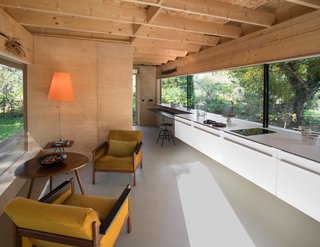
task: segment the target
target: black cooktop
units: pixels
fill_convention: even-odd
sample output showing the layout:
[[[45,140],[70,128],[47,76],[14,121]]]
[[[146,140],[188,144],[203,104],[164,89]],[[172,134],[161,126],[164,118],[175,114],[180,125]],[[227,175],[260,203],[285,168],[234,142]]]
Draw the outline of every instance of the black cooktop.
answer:
[[[267,130],[269,129],[257,128],[248,128],[250,129],[245,129],[229,130],[232,132],[242,135],[247,136],[258,135],[265,134],[276,133],[275,131]]]

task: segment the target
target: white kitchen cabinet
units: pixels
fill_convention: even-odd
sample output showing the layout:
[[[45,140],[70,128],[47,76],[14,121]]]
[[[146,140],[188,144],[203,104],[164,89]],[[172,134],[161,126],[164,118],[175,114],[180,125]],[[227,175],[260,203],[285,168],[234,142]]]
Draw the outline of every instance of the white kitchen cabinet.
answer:
[[[222,162],[222,140],[221,136],[222,132],[218,130],[205,126],[200,124],[194,123],[193,130],[193,147],[211,158],[219,162]]]
[[[175,119],[175,137],[181,140],[191,146],[192,146],[192,121],[181,118],[176,116]]]
[[[319,194],[320,187],[320,170],[319,163],[303,158],[299,156],[288,153],[280,151],[278,156],[279,160],[278,164],[277,183],[277,191],[276,195],[281,199],[295,207],[320,222],[320,192]]]
[[[227,167],[271,193],[276,195],[276,182],[277,160],[276,156],[277,150],[271,147],[264,145],[230,134],[224,133],[223,150],[223,164]]]

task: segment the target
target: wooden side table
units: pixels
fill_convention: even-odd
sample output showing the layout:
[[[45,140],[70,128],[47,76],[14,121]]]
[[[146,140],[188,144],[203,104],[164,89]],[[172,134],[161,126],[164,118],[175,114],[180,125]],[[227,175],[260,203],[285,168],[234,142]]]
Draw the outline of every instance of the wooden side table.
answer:
[[[78,174],[78,169],[85,166],[89,162],[89,158],[82,154],[70,152],[66,152],[68,158],[59,164],[49,167],[45,167],[39,164],[38,160],[40,156],[37,156],[24,163],[17,168],[14,173],[16,177],[32,179],[31,181],[28,193],[27,198],[30,198],[33,186],[34,180],[35,178],[46,177],[50,177],[50,190],[52,190],[52,176],[56,175],[70,172],[74,171],[80,188],[82,195],[84,192],[79,173]]]
[[[65,148],[69,148],[73,146],[74,141],[73,140],[69,140],[66,144],[59,145],[55,145],[55,141],[49,142],[45,145],[43,149],[54,149],[53,153],[54,152],[65,152]]]

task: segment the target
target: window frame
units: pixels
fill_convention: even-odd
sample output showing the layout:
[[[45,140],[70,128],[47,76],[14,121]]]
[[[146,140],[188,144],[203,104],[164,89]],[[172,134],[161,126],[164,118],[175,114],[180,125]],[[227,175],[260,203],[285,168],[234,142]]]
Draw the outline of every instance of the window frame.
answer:
[[[263,101],[263,105],[262,122],[261,122],[255,122],[260,124],[261,123],[262,127],[266,127],[265,128],[269,127],[270,122],[269,119],[269,110],[270,88],[270,65],[278,63],[280,63],[292,61],[296,61],[306,59],[310,59],[319,57],[320,59],[320,54],[316,54],[318,55],[309,56],[297,57],[291,59],[276,61],[268,62],[270,63],[257,64],[242,66],[231,68],[226,68],[222,70],[233,69],[241,68],[245,67],[262,65],[263,67]],[[193,104],[191,99],[190,98],[191,93],[190,91],[193,87],[192,88],[189,84],[189,77],[199,73],[193,73],[195,74],[179,75],[180,76],[187,76],[187,83],[188,81],[187,88],[187,109],[194,109],[195,106]],[[171,77],[167,77],[165,78],[161,78],[160,81],[160,103],[162,103],[162,80]],[[272,124],[272,127],[290,131],[295,130],[293,129],[287,129],[282,127],[274,126]],[[208,71],[204,72],[200,72],[203,73],[207,73],[212,72],[214,71]],[[174,76],[177,77],[179,76]],[[191,102],[190,104],[188,103]],[[248,121],[250,120],[245,120]]]

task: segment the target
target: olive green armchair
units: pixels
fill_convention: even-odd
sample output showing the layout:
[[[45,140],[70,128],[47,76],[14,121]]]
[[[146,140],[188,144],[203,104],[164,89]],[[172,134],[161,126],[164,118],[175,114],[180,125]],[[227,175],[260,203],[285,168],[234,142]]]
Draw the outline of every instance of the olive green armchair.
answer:
[[[133,186],[137,185],[136,184],[136,171],[139,166],[142,170],[142,132],[139,130],[109,130],[108,140],[100,145],[92,151],[93,155],[92,176],[92,184],[95,184],[95,172],[116,172],[131,173],[133,177]]]

